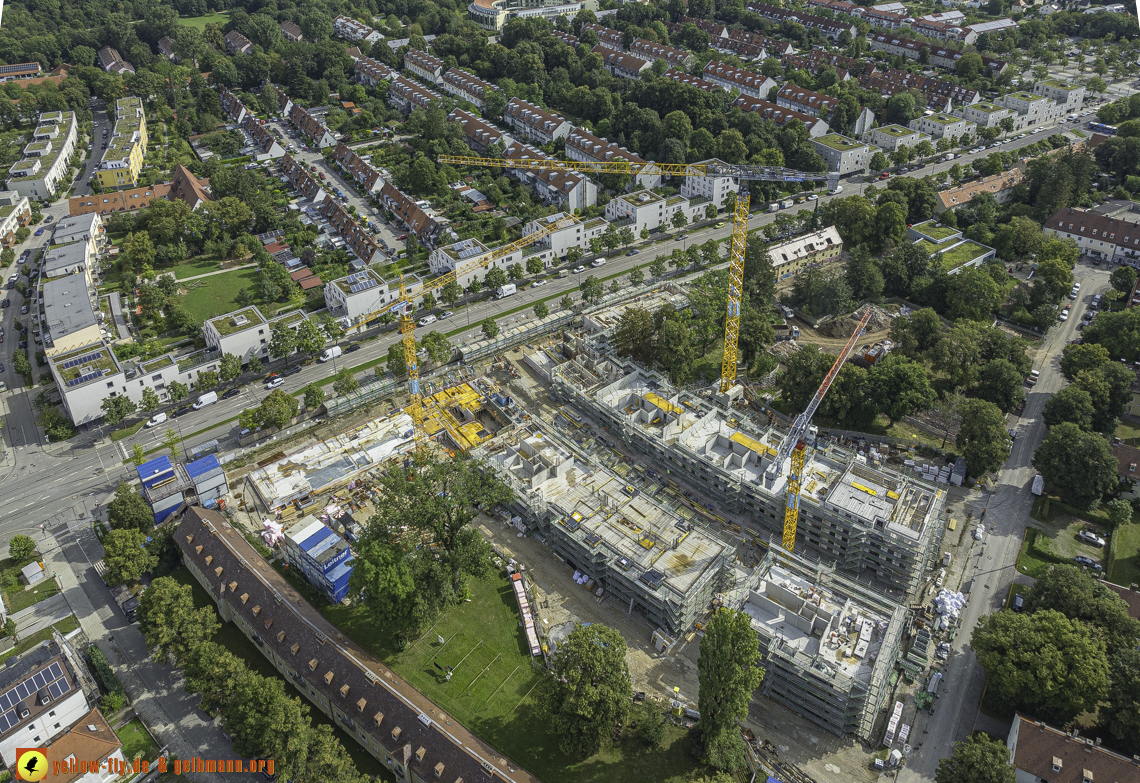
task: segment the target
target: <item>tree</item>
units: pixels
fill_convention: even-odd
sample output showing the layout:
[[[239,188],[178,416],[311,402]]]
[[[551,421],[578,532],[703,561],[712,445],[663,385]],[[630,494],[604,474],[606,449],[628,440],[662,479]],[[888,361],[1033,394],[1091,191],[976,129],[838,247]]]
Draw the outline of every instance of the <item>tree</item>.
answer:
[[[1005,419],[999,408],[994,403],[983,400],[973,399],[964,401],[961,407],[961,423],[956,443],[967,463],[968,473],[972,476],[978,476],[997,469],[1009,458],[1009,441],[1005,426]]]
[[[114,396],[102,399],[101,407],[104,413],[104,420],[108,425],[113,426],[120,422],[136,410],[136,404],[125,395]]]
[[[114,496],[107,507],[109,524],[114,529],[134,529],[148,531],[154,527],[155,521],[152,511],[140,495],[136,492],[125,482],[120,482],[116,488]]]
[[[123,240],[122,247],[125,259],[136,273],[141,271],[144,266],[152,266],[156,256],[156,252],[148,232],[142,231],[130,234]]]
[[[674,228],[679,229],[684,228],[687,224],[687,219],[682,211],[678,210],[672,217],[671,222]]]
[[[1047,435],[1035,452],[1032,463],[1048,483],[1056,489],[1065,503],[1080,508],[1092,507],[1117,484],[1117,462],[1104,439],[1098,435],[1081,431],[1075,423],[1064,422],[1049,428]]]
[[[857,300],[875,300],[882,296],[885,284],[883,276],[878,265],[873,259],[869,250],[864,246],[859,246],[851,250],[846,268],[846,280],[853,296]]]
[[[1089,392],[1074,385],[1069,385],[1050,397],[1045,403],[1043,410],[1043,420],[1050,427],[1066,422],[1071,422],[1083,431],[1091,431],[1095,410]]]
[[[300,402],[295,396],[276,388],[266,397],[258,407],[258,417],[262,424],[278,428],[283,428],[296,416],[300,406]]]
[[[1009,751],[1005,742],[979,732],[970,736],[967,741],[956,743],[952,754],[948,757],[940,759],[935,775],[935,783],[1016,783],[1017,779],[1015,769],[1009,762]]]
[[[355,371],[350,367],[343,367],[334,376],[333,388],[339,396],[345,396],[359,390],[360,383],[355,376]]]
[[[152,569],[157,563],[157,557],[146,548],[146,534],[137,529],[115,529],[106,534],[102,542],[105,554],[103,560],[106,569],[105,578],[108,584],[137,581],[143,573]]]
[[[1104,641],[1079,621],[1071,620],[1053,609],[1021,614],[1004,610],[980,618],[969,642],[985,672],[987,702],[1003,712],[1022,710],[1056,725],[1064,725],[1083,712],[1094,710],[1108,690],[1108,663]]]
[[[490,317],[481,322],[481,329],[484,335],[488,339],[492,339],[498,335],[500,330],[498,325],[494,318]]]
[[[451,358],[454,351],[450,341],[441,332],[431,331],[421,339],[421,345],[427,352],[432,361],[438,364],[443,364],[448,362]]]
[[[647,309],[639,307],[627,307],[619,317],[618,324],[613,333],[612,341],[615,350],[619,356],[634,358],[641,363],[649,363],[654,356],[655,348],[656,329],[653,316]]]
[[[407,374],[407,365],[402,343],[396,342],[389,346],[388,353],[385,362],[388,371],[397,377]]]
[[[700,684],[699,697],[700,725],[705,748],[722,744],[730,736],[736,744],[741,741],[737,722],[747,717],[749,704],[763,677],[756,635],[750,624],[750,617],[744,612],[722,608],[715,613],[705,629],[705,634],[700,643],[698,670]],[[726,758],[722,752],[717,758]]]
[[[198,390],[209,390],[218,387],[218,372],[207,370],[199,373],[197,384]]]
[[[1107,698],[1107,703],[1101,705],[1100,712],[1102,723],[1122,744],[1122,750],[1132,753],[1140,753],[1140,650],[1132,649],[1124,649],[1116,653],[1111,660],[1111,671],[1112,685]]]
[[[567,294],[562,297],[559,301],[559,304],[562,309],[573,309],[574,305],[573,299]]]
[[[916,411],[928,409],[934,401],[935,395],[929,384],[926,368],[920,364],[898,354],[891,354],[872,368],[869,374],[868,382],[876,398],[882,402],[881,409],[893,422]]]
[[[628,226],[624,226],[619,230],[618,235],[621,246],[627,246],[631,244],[635,241],[635,236],[632,229]]]
[[[624,725],[628,717],[632,693],[632,683],[625,659],[626,644],[619,632],[595,622],[588,627],[577,623],[574,629],[562,642],[552,660],[552,676],[543,679],[543,697],[538,700],[544,707],[563,753],[579,758],[586,758],[596,753],[610,741],[616,729]]]
[[[976,393],[979,398],[993,403],[1005,413],[1010,413],[1025,397],[1022,389],[1023,375],[1012,363],[1002,357],[986,363],[979,373],[979,384]]]
[[[506,273],[500,267],[494,267],[486,273],[483,282],[489,288],[500,288],[508,283],[508,278]]]
[[[300,353],[310,356],[322,350],[326,341],[326,335],[316,321],[304,318],[298,325],[295,331],[295,349]]]
[[[219,367],[219,376],[222,382],[229,383],[238,379],[241,375],[241,358],[235,355],[226,353],[221,356]]]
[[[1134,286],[1137,278],[1137,273],[1135,269],[1126,265],[1121,265],[1111,272],[1110,281],[1113,288],[1118,291],[1126,294],[1130,292]]]
[[[635,266],[628,274],[627,278],[631,287],[635,287],[640,286],[644,281],[644,273],[641,266]]]
[[[604,294],[604,285],[602,281],[591,274],[581,283],[580,288],[583,300],[588,304],[594,304],[600,301]]]
[[[181,453],[181,438],[178,432],[172,428],[168,428],[163,435],[162,446],[170,450],[170,461],[177,461]]]
[[[152,581],[148,589],[140,595],[138,613],[139,628],[156,661],[164,661],[173,656],[174,660],[182,662],[187,660],[189,652],[212,637],[220,627],[216,611],[211,605],[195,609],[191,585],[183,585],[171,577],[161,577]]]
[[[936,347],[942,334],[942,324],[936,312],[931,308],[923,308],[908,315],[901,315],[893,320],[889,334],[896,352],[914,358],[924,357]]]
[[[823,353],[817,344],[807,344],[799,351],[788,356],[785,361],[786,371],[782,374],[777,382],[781,397],[796,411],[801,411],[806,408],[836,358],[830,354]]]
[[[136,442],[131,445],[132,450],[132,454],[130,461],[137,467],[142,465],[145,461],[145,452],[143,446]]]
[[[665,275],[666,269],[666,263],[662,257],[658,256],[650,263],[649,268],[651,275],[655,278],[659,278]]]
[[[255,375],[260,374],[264,368],[262,360],[256,356],[251,356],[247,365],[248,372]]]
[[[19,568],[32,561],[36,551],[36,547],[34,541],[31,537],[24,534],[15,534],[9,543],[9,557]]]
[[[1071,344],[1064,347],[1059,364],[1060,369],[1067,380],[1074,381],[1080,372],[1089,371],[1094,371],[1111,361],[1109,353],[1104,346],[1094,343],[1086,343],[1082,344]]]
[[[310,410],[314,410],[320,407],[323,403],[325,399],[325,391],[319,386],[310,382],[303,390],[304,394],[303,398],[306,409]]]
[[[545,302],[540,301],[534,305],[533,311],[536,317],[540,319],[546,318],[549,314],[549,309]]]
[[[1034,582],[1025,599],[1025,611],[1055,610],[1072,620],[1078,620],[1096,631],[1103,640],[1109,653],[1134,647],[1140,634],[1140,622],[1130,617],[1128,604],[1115,592],[1098,579],[1087,574],[1075,566],[1066,564],[1056,564],[1048,567]]]
[[[159,406],[160,402],[158,395],[150,386],[143,388],[141,404],[142,409],[148,413],[153,411]]]
[[[297,334],[291,326],[283,320],[272,323],[270,341],[268,347],[269,355],[275,359],[286,358],[286,366],[288,366],[288,355],[297,348]]]
[[[889,166],[890,162],[885,154],[880,151],[876,151],[872,156],[869,163],[871,170],[879,172],[886,170]]]
[[[1117,498],[1106,503],[1105,506],[1109,516],[1109,523],[1110,529],[1114,532],[1124,525],[1131,523],[1133,516],[1133,511],[1131,503],[1127,500],[1123,498]]]
[[[440,299],[449,307],[454,305],[462,295],[463,289],[456,281],[448,281],[440,290]]]
[[[167,387],[167,391],[171,401],[176,403],[186,398],[189,394],[189,387],[182,383],[177,381],[172,381]]]

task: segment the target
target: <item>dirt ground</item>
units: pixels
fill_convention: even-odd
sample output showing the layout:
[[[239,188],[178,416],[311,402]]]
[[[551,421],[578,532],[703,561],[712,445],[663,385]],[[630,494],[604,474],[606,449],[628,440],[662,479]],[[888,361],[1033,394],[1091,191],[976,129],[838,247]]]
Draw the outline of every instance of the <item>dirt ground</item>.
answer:
[[[848,338],[828,338],[821,335],[811,327],[804,324],[801,328],[799,342],[803,344],[815,344],[820,346],[823,351],[837,355],[846,344]],[[863,346],[870,347],[875,343],[887,338],[889,333],[889,328],[874,332],[870,332],[861,337],[856,346],[856,350]]]

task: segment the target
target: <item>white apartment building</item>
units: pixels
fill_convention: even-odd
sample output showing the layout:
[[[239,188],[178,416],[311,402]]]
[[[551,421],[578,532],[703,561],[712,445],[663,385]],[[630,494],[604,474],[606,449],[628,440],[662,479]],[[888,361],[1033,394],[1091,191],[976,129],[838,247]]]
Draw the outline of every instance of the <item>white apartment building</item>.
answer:
[[[1094,212],[1071,208],[1063,208],[1048,218],[1041,228],[1045,234],[1076,241],[1082,254],[1104,261],[1127,264],[1140,269],[1140,225]]]
[[[265,359],[268,355],[268,348],[273,324],[282,321],[294,327],[307,317],[303,311],[297,310],[287,312],[272,319],[266,319],[257,307],[252,305],[243,309],[207,320],[203,324],[203,334],[208,348],[240,357],[244,364],[254,357]]]
[[[998,106],[1012,110],[1015,114],[1015,131],[1019,132],[1023,130],[1039,127],[1050,127],[1054,125],[1069,113],[1065,104],[1059,104],[1042,95],[1020,91],[999,97],[995,102]]]
[[[777,86],[776,82],[772,79],[763,75],[732,66],[712,59],[703,69],[702,78],[715,84],[728,91],[736,90],[741,94],[760,99],[767,100],[771,90]]]
[[[398,283],[394,289],[378,274],[371,268],[365,268],[346,277],[327,283],[323,290],[325,302],[330,314],[338,318],[348,318],[348,325],[357,324],[375,314],[385,312],[400,296]]]
[[[428,260],[430,273],[433,277],[457,269],[456,282],[466,289],[474,279],[483,280],[490,269],[496,267],[505,270],[513,264],[522,262],[523,250],[519,249],[509,254],[492,260],[490,250],[477,239],[465,239],[450,245],[439,247],[433,250]],[[476,263],[482,259],[487,262],[481,265]]]
[[[624,148],[596,136],[580,128],[576,128],[566,137],[565,154],[570,160],[586,162],[587,161],[604,162],[624,160],[636,164],[647,164],[645,160],[634,154]],[[647,190],[656,187],[661,183],[661,175],[654,173],[638,174],[633,181]]]
[[[43,262],[43,275],[47,280],[78,274],[82,274],[90,285],[92,278],[91,268],[95,265],[94,243],[81,240],[73,240],[65,243],[54,244],[45,251]]]
[[[404,64],[405,70],[409,71],[424,80],[434,85],[438,85],[442,82],[443,64],[441,60],[431,55],[415,49],[409,49],[405,55]]]
[[[936,139],[957,137],[961,139],[976,134],[976,124],[962,118],[939,112],[912,120],[907,127],[926,134]]]
[[[555,113],[547,111],[519,98],[513,98],[506,105],[503,115],[504,121],[515,130],[525,140],[539,144],[545,144],[557,138],[564,138],[574,128],[565,118]]]
[[[687,198],[679,196],[665,197],[647,190],[622,195],[613,199],[606,205],[605,217],[608,222],[615,223],[629,220],[636,235],[645,228],[652,232],[662,227],[669,228],[674,215],[679,212],[684,215],[686,224],[693,222],[693,216],[703,214],[703,205],[693,207]]]
[[[892,152],[902,148],[913,147],[924,141],[930,141],[931,137],[921,132],[909,129],[899,125],[890,125],[873,129],[862,136],[864,140],[881,148],[886,151]]]
[[[586,252],[590,249],[590,241],[604,233],[609,224],[604,218],[598,217],[584,222],[579,222],[552,232],[523,250],[524,261],[535,255],[542,259],[547,268],[558,265],[571,248],[578,248]],[[546,226],[570,216],[565,213],[558,213],[527,223],[521,230],[524,238]]]
[[[705,198],[719,210],[730,192],[735,193],[739,192],[739,184],[733,177],[688,176],[683,178],[680,190],[681,197],[693,201]],[[697,163],[727,165],[718,159],[713,158]]]
[[[1060,81],[1056,79],[1048,79],[1034,84],[1033,93],[1046,97],[1063,106],[1065,111],[1069,113],[1076,112],[1082,108],[1086,93],[1086,87]]]
[[[15,243],[15,234],[18,229],[27,225],[31,219],[31,208],[29,199],[13,191],[2,191],[0,195],[0,243],[5,247],[12,247]]]
[[[811,140],[812,144],[824,159],[827,164],[829,172],[837,173],[841,176],[853,173],[863,173],[867,170],[870,160],[877,148],[854,140],[837,133],[831,133]]]
[[[77,123],[74,112],[43,112],[39,118],[33,142],[25,147],[23,159],[12,165],[5,188],[33,201],[48,201],[55,198],[61,182],[70,169],[70,162],[76,151],[77,141]]]
[[[1002,119],[1015,115],[1013,110],[988,102],[980,102],[969,106],[958,106],[950,112],[955,116],[960,117],[975,124],[980,128],[991,128],[998,127]]]

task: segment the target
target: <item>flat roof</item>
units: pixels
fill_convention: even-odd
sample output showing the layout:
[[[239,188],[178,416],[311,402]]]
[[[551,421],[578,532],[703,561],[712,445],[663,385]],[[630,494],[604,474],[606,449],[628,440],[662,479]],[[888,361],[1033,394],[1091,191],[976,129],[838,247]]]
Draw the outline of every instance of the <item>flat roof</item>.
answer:
[[[231,313],[213,318],[208,321],[217,331],[221,336],[228,336],[259,325],[263,325],[267,322],[256,306],[250,306]]]
[[[842,152],[869,146],[868,145],[843,136],[837,133],[832,133],[816,138],[810,140],[814,142]]]
[[[42,288],[45,318],[45,327],[53,341],[59,338],[85,329],[98,323],[88,290],[85,274],[71,274],[45,281]]]
[[[920,132],[897,125],[889,125],[874,129],[875,131],[896,137],[901,137],[917,134]]]
[[[73,112],[64,112],[62,118],[58,143],[53,143],[51,152],[36,159],[40,162],[40,172],[34,175],[10,177],[9,181],[18,181],[22,179],[31,179],[39,177],[52,166],[61,153],[64,145],[60,139],[66,139],[75,121],[75,116]],[[12,166],[11,171],[15,171],[23,164],[29,163],[29,161],[22,161]]]
[[[66,391],[71,388],[89,383],[118,372],[118,366],[110,349],[101,343],[84,347],[51,357],[57,372],[66,387],[60,391]]]

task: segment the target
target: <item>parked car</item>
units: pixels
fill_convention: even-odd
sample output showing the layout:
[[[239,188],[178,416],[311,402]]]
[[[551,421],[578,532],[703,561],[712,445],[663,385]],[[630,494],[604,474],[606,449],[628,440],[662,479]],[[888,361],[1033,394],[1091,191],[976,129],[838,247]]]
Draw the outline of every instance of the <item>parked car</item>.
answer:
[[[146,422],[146,427],[151,428],[160,425],[168,420],[168,415],[165,413],[158,413]]]
[[[1083,555],[1074,556],[1074,561],[1079,565],[1087,567],[1099,572],[1103,570],[1101,565],[1091,558]]]
[[[11,304],[10,299],[5,298],[1,303],[0,301],[0,307],[5,308],[10,307]]]
[[[301,365],[295,365],[282,371],[281,376],[282,378],[291,376],[301,372],[303,368]]]
[[[234,387],[225,392],[221,395],[221,399],[229,399],[234,397],[240,394],[241,392],[240,388]]]
[[[267,383],[265,388],[268,390],[277,388],[284,384],[284,377],[278,376]]]
[[[1012,605],[1012,611],[1019,613],[1023,611],[1024,605],[1024,599],[1023,595],[1019,593],[1015,595]]]
[[[45,229],[43,228],[39,228],[34,232],[34,236],[42,236],[44,233]]]
[[[180,417],[189,413],[193,410],[190,406],[185,406],[178,409],[171,414],[171,417],[176,418]]]
[[[361,349],[362,346],[358,343],[354,343],[345,348],[344,353],[352,353]]]
[[[1081,531],[1077,534],[1077,538],[1084,543],[1090,544],[1097,547],[1102,547],[1106,545],[1106,540],[1091,530],[1086,529]]]
[[[973,536],[974,540],[982,540],[984,536],[985,528],[984,524],[979,524],[974,531]]]

